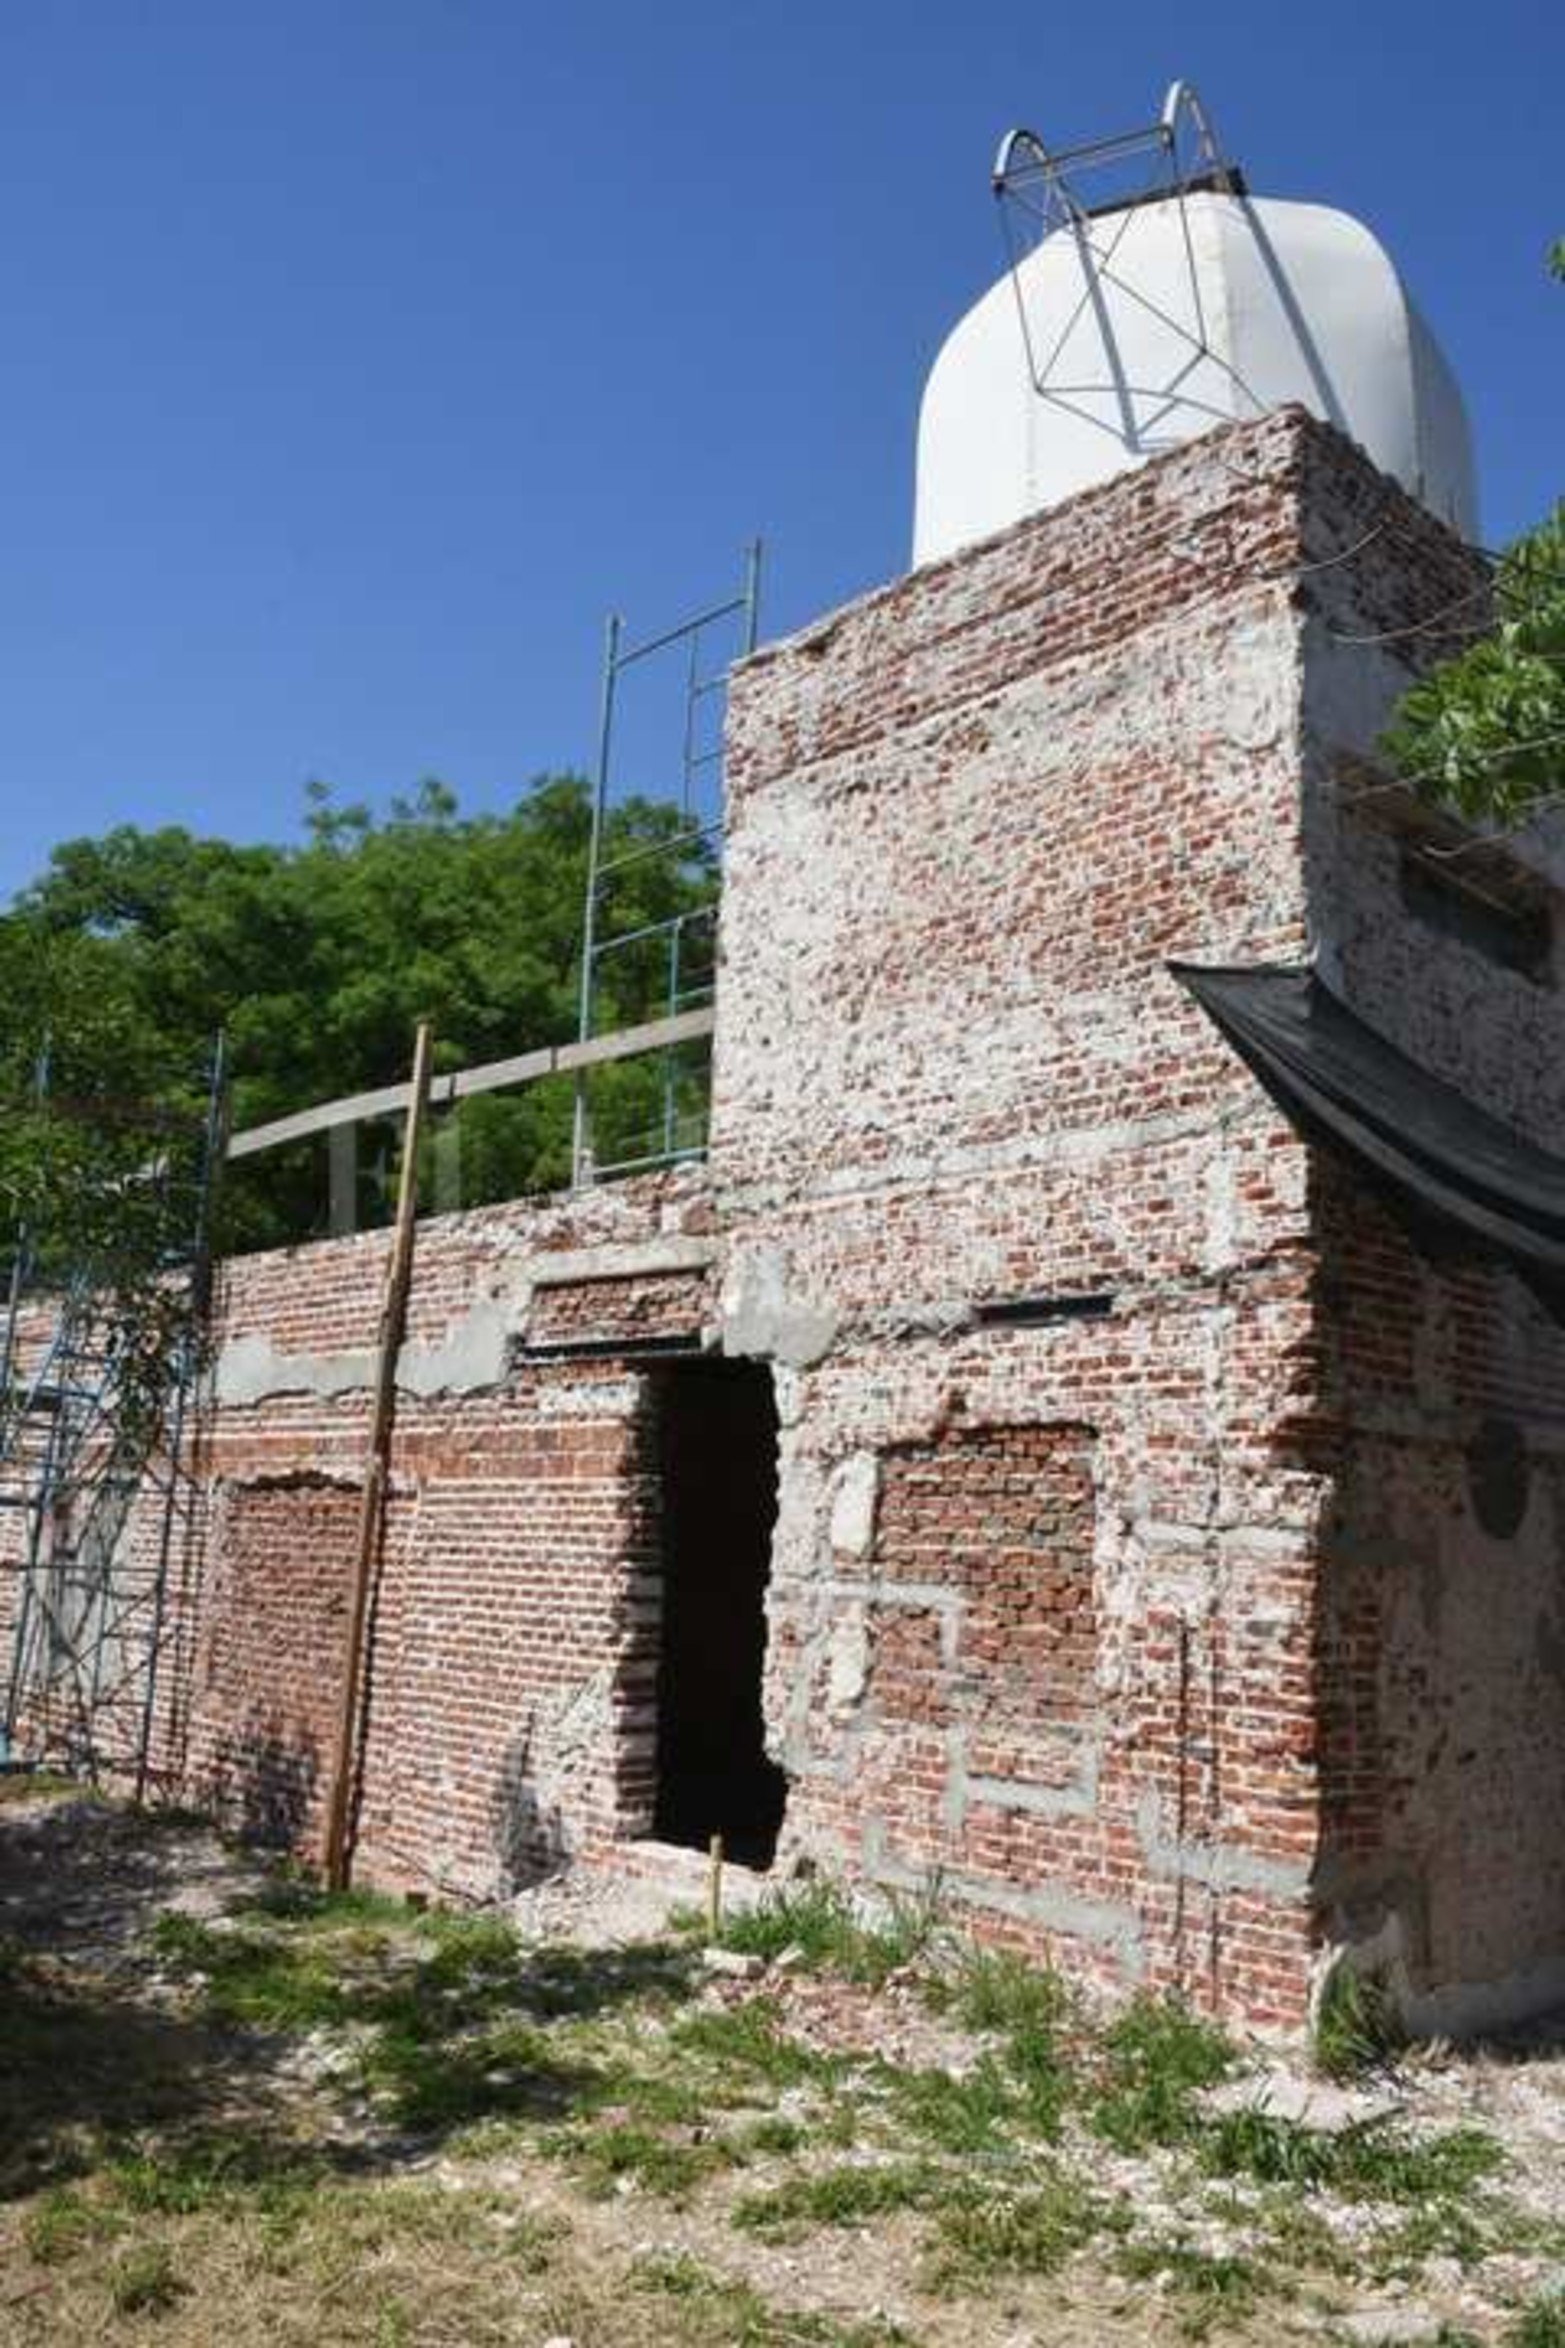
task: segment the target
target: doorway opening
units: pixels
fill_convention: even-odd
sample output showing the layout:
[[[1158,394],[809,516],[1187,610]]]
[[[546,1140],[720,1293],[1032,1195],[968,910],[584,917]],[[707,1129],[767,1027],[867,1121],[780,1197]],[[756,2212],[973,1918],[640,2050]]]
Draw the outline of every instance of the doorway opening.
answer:
[[[765,1867],[773,1856],[786,1798],[786,1776],[765,1754],[762,1707],[766,1590],[778,1497],[777,1416],[771,1375],[759,1364],[700,1359],[669,1368],[659,1379],[663,1604],[657,1694],[657,1786],[653,1832],[662,1840],[705,1849],[714,1833],[723,1835],[726,1854],[746,1866]]]

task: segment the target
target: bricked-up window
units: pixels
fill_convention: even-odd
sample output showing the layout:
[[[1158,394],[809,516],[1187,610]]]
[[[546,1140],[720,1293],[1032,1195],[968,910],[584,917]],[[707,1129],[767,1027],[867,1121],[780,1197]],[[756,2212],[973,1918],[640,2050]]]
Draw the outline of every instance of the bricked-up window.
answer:
[[[1097,1622],[1092,1578],[1094,1505],[1092,1430],[1074,1425],[954,1427],[929,1442],[896,1447],[883,1454],[876,1545],[878,1572],[888,1582],[950,1590],[958,1599],[954,1679],[970,1716],[1029,1723],[1080,1719],[1093,1705]]]
[[[1495,882],[1475,880],[1451,865],[1441,866],[1426,848],[1404,847],[1399,864],[1399,885],[1403,906],[1414,918],[1443,937],[1453,939],[1497,965],[1541,984],[1549,979],[1552,965],[1552,927],[1547,904],[1533,898],[1509,899]]]

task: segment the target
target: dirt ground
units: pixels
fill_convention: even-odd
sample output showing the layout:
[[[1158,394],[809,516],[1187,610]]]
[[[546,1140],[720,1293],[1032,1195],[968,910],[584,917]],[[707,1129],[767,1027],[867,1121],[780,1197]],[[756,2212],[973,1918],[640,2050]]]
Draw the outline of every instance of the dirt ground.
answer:
[[[1152,2006],[1117,2027],[1091,2023],[1048,1978],[962,1951],[929,1922],[859,1930],[826,1900],[735,1924],[737,1948],[713,1960],[687,1922],[657,1928],[643,1888],[536,1896],[516,1919],[446,1915],[363,1896],[333,1903],[185,1818],[143,1816],[51,1789],[0,1780],[0,2343],[365,2344],[370,2348],[894,2348],[1060,2348],[1085,2342],[1423,2341],[1565,2347],[1565,2056],[1549,2031],[1479,2053],[1422,2052],[1333,2084]]]

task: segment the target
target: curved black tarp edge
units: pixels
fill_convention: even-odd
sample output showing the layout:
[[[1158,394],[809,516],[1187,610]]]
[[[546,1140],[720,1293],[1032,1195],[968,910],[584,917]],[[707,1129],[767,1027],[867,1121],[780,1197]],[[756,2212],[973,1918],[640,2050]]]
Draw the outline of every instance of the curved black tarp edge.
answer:
[[[1341,1146],[1418,1213],[1515,1263],[1556,1313],[1565,1297],[1565,1161],[1547,1152],[1408,1056],[1358,1017],[1306,964],[1219,968],[1170,961],[1169,972],[1187,989],[1278,1104],[1307,1137]]]

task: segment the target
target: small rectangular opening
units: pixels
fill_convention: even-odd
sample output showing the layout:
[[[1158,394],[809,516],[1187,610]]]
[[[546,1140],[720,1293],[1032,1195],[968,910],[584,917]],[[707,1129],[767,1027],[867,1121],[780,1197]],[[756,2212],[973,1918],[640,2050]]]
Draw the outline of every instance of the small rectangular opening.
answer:
[[[1067,1294],[1031,1295],[980,1301],[974,1308],[974,1318],[981,1324],[1035,1324],[1107,1318],[1113,1314],[1116,1299],[1112,1292],[1076,1292]]]
[[[1546,982],[1550,973],[1552,934],[1547,905],[1507,902],[1493,890],[1433,860],[1427,848],[1405,846],[1399,859],[1399,887],[1404,910],[1426,927],[1469,948],[1500,967],[1517,972],[1536,983]]]
[[[761,1691],[766,1639],[765,1601],[778,1496],[777,1417],[771,1374],[760,1365],[703,1358],[670,1366],[658,1376],[663,1598],[657,1692],[657,1771],[653,1832],[662,1840],[704,1849],[717,1833],[735,1861],[759,1868],[771,1863],[783,1814],[787,1780],[765,1753]]]

